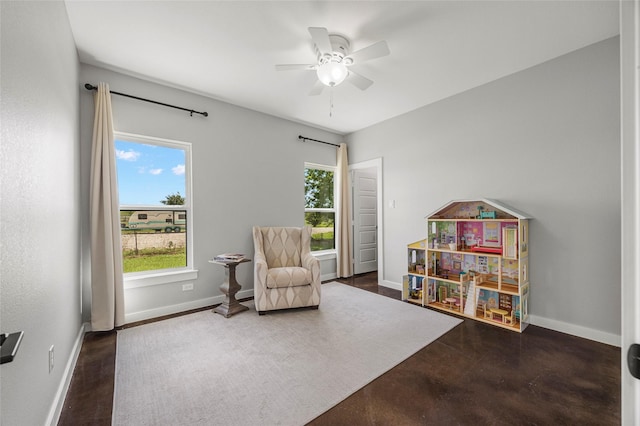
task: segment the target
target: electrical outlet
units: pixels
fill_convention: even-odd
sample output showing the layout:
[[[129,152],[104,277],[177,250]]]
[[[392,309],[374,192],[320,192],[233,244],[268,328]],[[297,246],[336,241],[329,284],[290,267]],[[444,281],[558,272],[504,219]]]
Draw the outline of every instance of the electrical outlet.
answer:
[[[49,358],[48,356],[49,362],[49,372],[50,374],[54,367],[54,345],[52,345],[49,349]]]
[[[182,291],[192,291],[194,288],[194,284],[192,283],[182,284]]]

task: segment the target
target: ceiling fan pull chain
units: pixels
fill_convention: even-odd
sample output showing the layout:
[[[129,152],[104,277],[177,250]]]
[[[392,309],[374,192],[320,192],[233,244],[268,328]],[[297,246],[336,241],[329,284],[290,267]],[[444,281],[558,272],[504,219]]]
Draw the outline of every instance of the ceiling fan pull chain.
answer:
[[[330,87],[330,102],[329,117],[332,117],[333,103],[333,87]]]

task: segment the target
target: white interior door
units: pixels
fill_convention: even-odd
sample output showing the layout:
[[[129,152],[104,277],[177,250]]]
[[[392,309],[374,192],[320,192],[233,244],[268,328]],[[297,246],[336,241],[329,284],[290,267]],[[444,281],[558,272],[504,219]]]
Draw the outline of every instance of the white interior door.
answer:
[[[378,221],[377,214],[377,171],[374,167],[369,169],[356,169],[352,171],[353,195],[352,193],[353,207],[353,214],[354,240],[353,244],[354,250],[354,273],[359,274],[376,271],[378,267],[377,225]]]
[[[620,1],[621,31],[621,77],[622,195],[622,302],[621,310],[622,336],[621,352],[622,387],[621,425],[640,425],[640,354],[632,352],[640,342],[640,266],[638,260],[640,256],[640,78],[640,0]]]

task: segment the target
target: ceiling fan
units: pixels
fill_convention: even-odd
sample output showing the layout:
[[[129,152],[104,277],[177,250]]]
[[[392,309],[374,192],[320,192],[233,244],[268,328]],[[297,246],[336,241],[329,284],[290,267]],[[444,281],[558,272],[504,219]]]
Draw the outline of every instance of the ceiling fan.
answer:
[[[361,90],[365,90],[372,85],[373,81],[349,69],[351,65],[359,64],[369,60],[389,55],[390,51],[385,41],[380,41],[354,52],[350,52],[350,41],[343,36],[335,34],[329,34],[326,28],[320,27],[309,27],[308,29],[315,46],[317,58],[317,64],[288,64],[276,65],[276,70],[280,71],[291,70],[312,70],[317,72],[318,80],[308,95],[319,95],[325,86],[334,87],[346,80]]]

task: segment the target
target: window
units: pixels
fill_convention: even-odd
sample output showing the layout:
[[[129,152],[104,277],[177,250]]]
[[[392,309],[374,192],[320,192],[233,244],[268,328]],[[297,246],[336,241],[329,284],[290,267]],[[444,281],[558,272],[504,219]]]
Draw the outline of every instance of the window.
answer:
[[[151,274],[180,272],[192,269],[191,242],[191,192],[190,181],[191,145],[187,143],[120,133],[115,133],[116,164],[118,181],[123,267],[126,281],[130,278],[140,278]]]
[[[311,251],[331,250],[335,250],[335,204],[334,200],[335,186],[335,167],[306,163],[304,172],[305,180],[305,224],[312,226]]]

